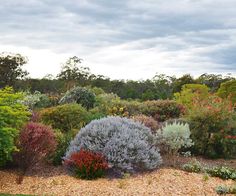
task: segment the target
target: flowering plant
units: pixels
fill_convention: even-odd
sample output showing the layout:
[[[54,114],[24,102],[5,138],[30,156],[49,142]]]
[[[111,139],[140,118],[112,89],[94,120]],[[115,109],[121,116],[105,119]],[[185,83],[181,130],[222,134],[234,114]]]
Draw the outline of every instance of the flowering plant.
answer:
[[[195,151],[196,153],[208,156],[215,158],[218,157],[231,158],[235,157],[236,151],[236,141],[232,139],[236,134],[236,119],[235,106],[230,99],[223,99],[214,95],[208,96],[208,99],[203,100],[199,100],[198,98],[194,99],[193,105],[188,117],[190,125],[190,129],[192,133],[192,138],[195,143]]]
[[[82,149],[78,152],[76,152],[71,155],[69,159],[66,160],[64,164],[70,168],[75,172],[76,177],[82,178],[83,179],[87,179],[89,180],[98,178],[103,176],[106,169],[108,169],[108,164],[105,158],[102,154]]]

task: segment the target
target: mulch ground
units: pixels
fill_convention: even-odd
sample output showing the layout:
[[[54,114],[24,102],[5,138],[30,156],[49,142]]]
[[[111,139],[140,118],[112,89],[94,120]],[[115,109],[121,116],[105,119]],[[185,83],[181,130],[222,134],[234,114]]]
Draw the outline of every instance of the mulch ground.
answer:
[[[26,175],[21,185],[16,183],[17,174],[17,170],[6,170],[0,171],[0,193],[24,194],[41,195],[66,195],[70,196],[79,195],[94,196],[99,195],[124,196],[154,195],[167,196],[171,195],[175,196],[177,195],[198,196],[206,196],[217,195],[214,188],[220,185],[232,185],[236,181],[228,180],[224,180],[212,177],[207,178],[202,174],[190,173],[177,169],[163,167],[152,172],[128,177],[124,179],[109,179],[105,178],[92,181],[83,180],[77,179],[67,174],[63,167],[58,167],[46,166],[48,167],[37,168]],[[215,165],[227,165],[232,167],[236,167],[236,160],[230,161],[219,160],[215,161],[206,160],[202,159],[201,162],[208,163]]]

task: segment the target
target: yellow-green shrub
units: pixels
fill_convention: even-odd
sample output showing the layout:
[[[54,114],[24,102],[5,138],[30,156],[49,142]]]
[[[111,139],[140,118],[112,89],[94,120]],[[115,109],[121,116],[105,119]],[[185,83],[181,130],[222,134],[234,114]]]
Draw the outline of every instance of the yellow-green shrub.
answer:
[[[27,107],[20,103],[20,102],[23,98],[23,94],[21,93],[14,93],[13,89],[8,87],[9,88],[1,89],[0,92],[0,167],[5,165],[8,160],[9,162],[12,158],[12,153],[17,150],[15,143],[15,141],[17,137],[22,125],[27,121],[30,114],[28,111]]]
[[[78,104],[65,104],[58,106],[44,109],[40,111],[40,115],[41,121],[42,121],[46,124],[50,125],[55,129],[59,129],[64,132],[67,132],[75,129],[79,129],[85,125],[88,121],[88,116],[89,114],[87,110],[80,105]]]

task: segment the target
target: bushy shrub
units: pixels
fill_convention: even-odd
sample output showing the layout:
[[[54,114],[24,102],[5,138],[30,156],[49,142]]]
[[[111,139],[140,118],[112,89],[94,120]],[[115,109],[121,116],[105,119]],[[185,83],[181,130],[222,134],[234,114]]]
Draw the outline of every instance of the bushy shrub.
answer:
[[[146,101],[141,103],[139,107],[140,113],[141,113],[148,116],[152,116],[155,120],[160,121],[162,122],[172,118],[179,118],[184,112],[184,107],[180,104],[176,103],[175,101],[169,100],[158,100],[156,101]]]
[[[161,128],[163,129],[158,130],[158,136],[161,138],[162,142],[161,142],[163,145],[165,150],[168,154],[177,155],[178,151],[182,148],[188,148],[192,146],[193,144],[192,140],[190,138],[191,133],[189,127],[189,126],[186,122],[185,124],[183,123],[175,122],[170,124],[166,124]]]
[[[23,124],[27,121],[30,114],[28,111],[27,107],[20,103],[24,97],[22,93],[14,93],[13,89],[11,88],[0,89],[0,167],[5,166],[6,162],[12,160],[12,153],[17,150],[15,143],[15,141],[18,135],[20,129]]]
[[[236,184],[231,186],[221,185],[215,188],[215,190],[217,193],[218,194],[222,195],[231,194],[235,195],[236,193]]]
[[[196,100],[193,104],[192,109],[187,118],[189,122],[191,131],[191,137],[195,144],[193,149],[195,153],[207,156],[213,158],[221,157],[226,158],[235,158],[236,154],[236,140],[233,138],[236,134],[236,118],[234,108],[230,100],[225,99],[225,100],[215,96],[209,96],[207,100]]]
[[[182,166],[183,170],[187,171],[188,172],[193,172],[198,173],[202,171],[203,169],[201,163],[196,160],[193,161],[189,162],[191,163],[187,163]]]
[[[160,128],[157,121],[153,118],[148,116],[142,115],[137,115],[130,118],[133,119],[135,121],[139,122],[143,124],[147,127],[151,129],[154,134],[159,128]]]
[[[82,149],[89,150],[95,152],[102,153],[106,157],[110,167],[115,169],[129,171],[134,171],[140,169],[153,169],[157,167],[161,163],[161,159],[158,148],[154,144],[154,137],[151,133],[150,129],[139,123],[126,118],[116,117],[109,117],[96,120],[91,122],[83,128],[79,132],[71,143],[65,156],[65,160],[69,159],[73,153],[78,152]]]
[[[19,153],[16,154],[18,164],[24,172],[30,167],[37,163],[46,157],[53,153],[56,148],[57,145],[55,136],[53,130],[49,127],[42,124],[38,123],[29,122],[29,123],[25,125],[20,133],[19,138]]]
[[[58,130],[56,131],[55,132],[56,139],[57,143],[57,146],[55,150],[51,155],[49,158],[49,162],[50,160],[53,164],[55,166],[61,165],[62,163],[63,158],[70,143],[71,139],[73,139],[74,135],[74,133],[72,132],[66,133],[62,133],[62,132]]]
[[[184,85],[183,86],[181,92],[177,93],[174,94],[175,100],[179,103],[185,105],[187,109],[191,109],[192,107],[192,103],[196,98],[202,100],[207,99],[207,98],[209,95],[209,90],[210,90],[206,85],[198,84],[186,84]]]
[[[235,105],[236,101],[236,80],[231,80],[233,81],[228,81],[221,84],[220,87],[217,92],[217,95],[221,97],[222,98],[228,98],[228,96]]]
[[[236,180],[236,169],[228,168],[229,167],[219,166],[221,167],[206,168],[206,172],[210,174],[211,176],[218,177],[224,179],[229,179]]]
[[[229,194],[230,190],[230,188],[224,185],[219,185],[221,186],[217,186],[215,189],[215,191],[218,193],[216,194],[222,195]]]
[[[63,132],[67,132],[72,130],[75,129],[79,129],[85,125],[87,123],[88,119],[88,113],[85,108],[78,104],[65,104],[58,106],[44,109],[40,111],[40,115],[42,120],[45,124],[50,125],[55,129],[59,129],[63,131]]]
[[[79,87],[74,87],[74,88],[66,92],[66,94],[61,98],[59,102],[60,104],[73,103],[81,104],[84,107],[88,109],[94,107],[95,101],[96,101],[95,96],[95,94],[89,90],[83,87],[81,87],[77,86]]]
[[[97,99],[96,105],[99,111],[105,115],[116,116],[127,117],[133,115],[139,114],[140,113],[139,108],[140,103],[136,101],[129,101],[120,99],[118,96],[112,93],[108,94],[101,94],[97,96],[96,101]]]
[[[52,105],[50,98],[45,94],[40,93],[39,91],[35,91],[32,95],[30,92],[26,92],[23,101],[22,99],[22,103],[28,107],[32,110],[38,108],[43,108],[48,107]]]
[[[108,169],[108,164],[103,155],[99,153],[95,153],[90,151],[81,149],[79,152],[76,152],[72,154],[71,155],[65,162],[65,165],[71,169],[72,169],[76,176],[76,177],[89,180],[99,178],[103,176],[105,172],[106,169]]]

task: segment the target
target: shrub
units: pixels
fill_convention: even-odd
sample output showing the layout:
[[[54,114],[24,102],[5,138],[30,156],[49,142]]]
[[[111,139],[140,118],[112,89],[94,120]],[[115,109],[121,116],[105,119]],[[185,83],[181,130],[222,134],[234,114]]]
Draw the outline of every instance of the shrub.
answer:
[[[179,103],[184,105],[187,109],[191,109],[192,108],[192,104],[195,98],[197,98],[201,100],[207,99],[207,98],[209,94],[209,90],[210,90],[206,85],[198,84],[184,84],[180,93],[176,93],[174,94],[175,100]]]
[[[190,138],[191,133],[189,127],[189,126],[186,122],[185,124],[183,123],[175,122],[171,124],[165,124],[162,128],[162,129],[158,131],[159,136],[161,137],[162,141],[161,143],[163,144],[164,148],[167,152],[167,153],[172,155],[176,155],[181,148],[188,148],[192,146],[193,144],[192,140]]]
[[[221,194],[219,195],[224,194],[222,195],[229,194],[234,194],[235,196],[236,192],[236,184],[231,186],[221,185],[215,188],[215,192],[216,190],[217,194]]]
[[[127,117],[133,115],[139,114],[140,113],[139,108],[140,103],[136,101],[132,101],[122,100],[116,95],[112,93],[108,94],[101,94],[97,96],[97,100],[96,104],[99,111],[105,115],[116,116]]]
[[[70,132],[68,133],[63,133],[59,131],[56,131],[55,133],[57,144],[57,146],[55,150],[49,158],[49,159],[53,164],[55,166],[61,165],[62,163],[63,158],[69,145],[71,140],[74,136],[74,134]]]
[[[76,177],[89,180],[98,178],[103,176],[106,169],[108,169],[108,164],[105,159],[103,155],[99,153],[95,153],[90,151],[81,149],[79,152],[72,153],[68,160],[65,161],[65,165],[68,167],[69,166],[75,173]]]
[[[202,171],[203,169],[200,162],[199,162],[195,160],[189,163],[184,164],[182,168],[184,168],[182,169],[188,172],[193,172],[198,173]]]
[[[168,119],[175,118],[179,118],[184,112],[184,107],[180,104],[177,103],[177,102],[169,100],[158,100],[156,101],[146,101],[140,104],[140,113],[144,114],[148,116],[152,116],[155,120],[163,122],[164,121]]]
[[[84,127],[80,131],[75,138],[71,143],[66,154],[65,159],[69,159],[72,154],[81,150],[81,149],[90,150],[94,152],[102,153],[106,157],[110,167],[115,169],[129,171],[134,171],[140,169],[153,169],[157,167],[161,163],[161,159],[158,148],[154,144],[154,137],[151,133],[150,129],[139,123],[126,118],[116,117],[108,117],[97,120],[94,120]]]
[[[236,140],[233,138],[236,134],[236,115],[232,106],[231,101],[225,99],[225,100],[215,96],[209,96],[207,100],[196,100],[193,104],[192,109],[187,118],[190,125],[191,133],[191,137],[195,144],[193,149],[195,153],[213,158],[217,158],[221,157],[226,158],[235,158],[236,154]]]
[[[217,193],[218,194],[222,195],[222,194],[226,195],[224,194],[229,194],[230,190],[229,187],[228,187],[224,185],[221,185],[217,187],[216,186],[215,190]]]
[[[211,176],[218,177],[224,179],[229,179],[236,180],[236,169],[228,168],[229,167],[219,166],[221,167],[206,168],[207,174],[208,172]]]
[[[221,97],[222,98],[226,98],[230,97],[231,101],[234,103],[236,103],[236,80],[232,80],[234,81],[229,81],[222,83],[220,87],[217,92],[217,95]]]
[[[143,124],[147,127],[151,129],[153,133],[157,131],[159,128],[157,121],[153,118],[148,116],[142,115],[137,115],[130,118],[133,119],[135,121],[139,122]]]
[[[41,119],[45,124],[50,125],[55,129],[59,129],[63,131],[63,132],[67,132],[72,130],[75,129],[79,129],[85,125],[87,123],[88,119],[88,113],[85,108],[78,104],[65,104],[58,106],[49,108],[41,110],[40,113]]]
[[[73,103],[81,104],[84,107],[88,109],[94,107],[95,101],[96,101],[95,96],[95,94],[89,90],[85,88],[81,87],[76,87],[66,92],[66,94],[61,98],[59,102],[60,104]]]
[[[20,152],[16,154],[18,164],[24,172],[30,167],[37,163],[47,156],[48,156],[52,153],[53,153],[56,148],[56,144],[57,145],[55,136],[53,130],[49,127],[42,124],[38,123],[29,122],[29,123],[25,125],[20,133],[19,138],[19,146]]]
[[[32,110],[36,108],[42,108],[51,106],[51,101],[50,99],[47,95],[43,94],[42,94],[38,91],[36,91],[32,94],[28,93],[30,92],[25,93],[25,96],[23,100],[22,101],[23,104],[27,106]]]
[[[9,88],[1,89],[0,92],[0,167],[5,166],[6,162],[12,160],[12,153],[16,151],[17,149],[15,143],[15,141],[18,135],[19,131],[23,124],[27,121],[30,114],[27,110],[27,107],[20,103],[20,102],[23,98],[23,94],[21,93],[14,93],[13,89],[8,87]]]

